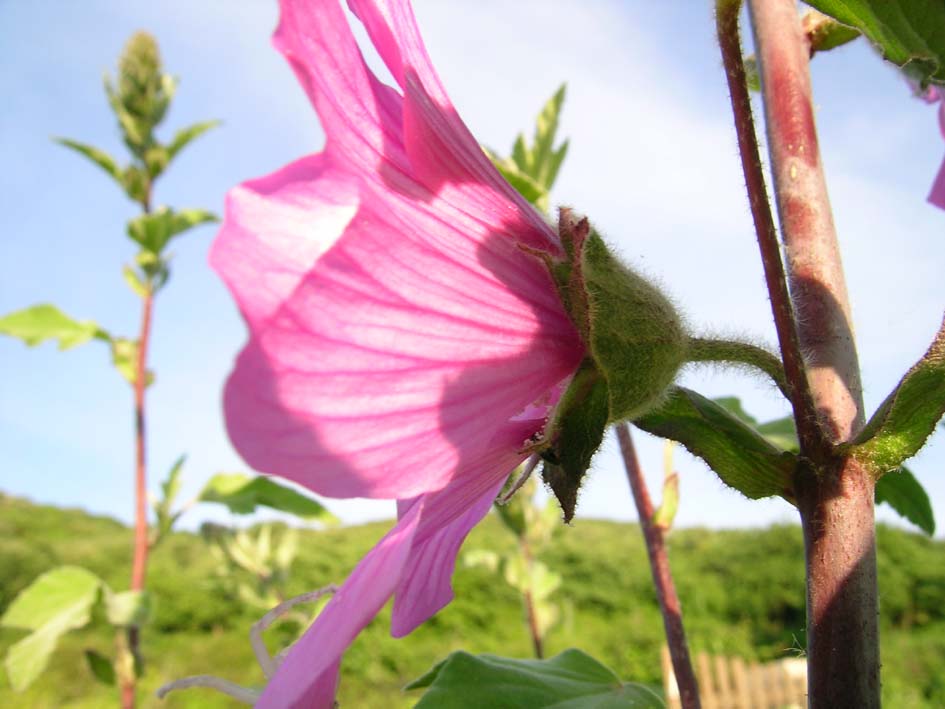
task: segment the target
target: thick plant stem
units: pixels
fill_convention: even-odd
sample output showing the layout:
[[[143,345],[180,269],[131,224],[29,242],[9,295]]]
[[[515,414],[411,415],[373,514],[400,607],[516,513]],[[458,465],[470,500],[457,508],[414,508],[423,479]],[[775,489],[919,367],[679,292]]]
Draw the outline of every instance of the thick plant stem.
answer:
[[[683,709],[699,709],[701,705],[696,677],[692,665],[682,620],[681,607],[670,570],[663,532],[653,521],[654,509],[638,460],[628,424],[621,423],[615,426],[628,479],[637,509],[640,524],[644,537],[673,667]]]
[[[821,428],[831,444],[850,441],[864,426],[862,390],[849,303],[816,133],[809,68],[809,47],[792,0],[749,0],[760,70],[775,191],[786,255],[792,299],[798,314],[798,334],[809,363],[809,380]],[[814,462],[814,471],[801,471],[796,480],[798,504],[804,529],[807,570],[809,699],[811,707],[855,706],[867,709],[880,706],[878,604],[873,502],[875,493],[873,477],[851,457],[832,455],[832,445],[801,447],[801,453]]]
[[[147,517],[146,418],[145,398],[147,385],[147,358],[153,307],[153,292],[147,291],[142,300],[142,317],[135,370],[134,393],[135,425],[135,525],[132,569],[130,589],[134,591],[143,591],[145,587],[149,546],[149,533]],[[121,701],[123,709],[132,709],[135,705],[135,683],[133,674],[122,682]],[[139,659],[140,629],[131,625],[128,629],[128,649],[134,659]]]
[[[776,196],[788,267],[791,307],[784,308],[782,283],[768,283],[801,443],[801,461],[795,482],[804,533],[807,565],[808,647],[808,690],[810,707],[879,707],[878,612],[873,508],[874,486],[870,475],[856,461],[839,453],[835,444],[851,440],[863,426],[862,392],[847,295],[814,125],[808,64],[810,46],[801,28],[794,0],[749,0],[761,77]],[[749,196],[765,264],[783,272],[779,252],[771,249],[773,232],[745,83],[737,28],[739,1],[718,1],[719,37],[729,82]],[[781,329],[791,324],[790,349],[786,348]],[[807,358],[789,362],[802,349]]]

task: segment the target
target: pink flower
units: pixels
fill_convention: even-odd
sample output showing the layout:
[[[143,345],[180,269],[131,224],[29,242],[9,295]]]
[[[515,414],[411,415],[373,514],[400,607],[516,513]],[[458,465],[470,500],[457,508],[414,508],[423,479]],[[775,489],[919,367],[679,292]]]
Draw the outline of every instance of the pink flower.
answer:
[[[932,204],[942,209],[945,209],[945,160],[943,163],[934,181],[928,200]],[[936,87],[931,87],[923,94],[923,98],[930,103],[938,102],[939,106],[938,114],[940,131],[944,140],[945,138],[945,98],[943,89]]]
[[[585,352],[538,251],[563,259],[561,242],[545,222],[497,173],[453,108],[426,54],[408,0],[348,0],[401,91],[382,84],[365,64],[338,0],[283,0],[274,45],[286,56],[320,117],[327,138],[324,150],[236,188],[228,195],[225,220],[210,259],[231,290],[251,332],[225,388],[225,412],[231,440],[248,463],[262,472],[284,476],[326,496],[398,498],[398,523],[360,563],[302,639],[293,647],[259,701],[261,707],[330,707],[343,651],[393,595],[392,634],[404,636],[452,600],[450,580],[461,541],[486,513],[510,471],[524,459],[527,439],[541,430],[561,382],[573,375]]]

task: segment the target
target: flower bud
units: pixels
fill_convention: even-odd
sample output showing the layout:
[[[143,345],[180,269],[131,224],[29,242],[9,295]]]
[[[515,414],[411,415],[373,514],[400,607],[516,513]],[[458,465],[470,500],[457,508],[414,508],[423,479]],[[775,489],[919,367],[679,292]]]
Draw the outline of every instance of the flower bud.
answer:
[[[545,462],[542,475],[561,504],[566,522],[572,518],[579,488],[608,424],[639,417],[658,406],[686,358],[688,338],[676,310],[659,289],[618,261],[608,250],[600,236],[591,230],[586,218],[575,220],[568,209],[560,210],[559,233],[568,259],[560,263],[545,259],[563,302],[585,345],[587,355],[558,404],[538,448]]]

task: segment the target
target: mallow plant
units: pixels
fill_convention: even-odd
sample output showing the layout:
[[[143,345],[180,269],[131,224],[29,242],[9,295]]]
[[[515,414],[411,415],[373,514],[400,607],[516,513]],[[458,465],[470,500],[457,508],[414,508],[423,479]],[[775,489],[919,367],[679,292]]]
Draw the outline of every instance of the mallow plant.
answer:
[[[822,13],[801,18],[794,0],[750,0],[748,13],[756,51],[748,74],[740,36],[741,0],[717,0],[716,23],[750,207],[778,339],[777,353],[747,342],[701,337],[658,287],[620,262],[581,205],[559,209],[551,220],[521,194],[557,171],[564,153],[549,140],[516,144],[512,157],[495,165],[458,116],[427,55],[408,0],[349,0],[348,5],[394,80],[388,86],[368,67],[339,0],[283,0],[274,45],[286,57],[319,117],[326,136],[324,149],[232,190],[210,260],[233,294],[250,334],[224,389],[224,408],[231,440],[250,466],[329,496],[397,499],[398,521],[354,569],[300,640],[267,664],[265,688],[241,690],[240,697],[261,707],[333,707],[344,650],[391,598],[393,635],[405,636],[452,600],[451,574],[463,539],[488,511],[514,468],[538,469],[568,522],[575,513],[578,492],[607,427],[617,425],[623,444],[628,424],[679,443],[710,466],[724,483],[753,499],[778,496],[797,508],[806,541],[808,697],[811,707],[880,706],[874,504],[876,485],[922,447],[945,411],[945,328],[872,415],[866,413],[845,281],[818,143],[808,65],[811,57],[862,35],[923,88],[945,85],[945,6],[931,3],[813,0]],[[413,683],[421,707],[653,706],[660,702],[648,689],[627,683],[577,649],[543,661],[454,653]],[[683,364],[713,362],[756,371],[769,378],[791,405],[796,446],[763,434],[748,419],[674,382]],[[751,79],[761,92],[776,217],[771,209],[749,94]],[[684,706],[700,706],[692,678]]]

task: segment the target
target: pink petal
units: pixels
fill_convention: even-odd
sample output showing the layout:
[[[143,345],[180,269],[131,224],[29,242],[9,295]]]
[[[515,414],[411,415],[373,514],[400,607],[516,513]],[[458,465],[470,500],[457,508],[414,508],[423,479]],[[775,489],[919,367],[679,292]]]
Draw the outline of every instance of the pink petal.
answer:
[[[411,508],[397,524],[360,562],[305,634],[292,648],[267,686],[256,705],[257,709],[332,709],[341,656],[351,642],[379,611],[390,597],[401,575],[419,522],[422,504]]]
[[[928,200],[931,204],[945,210],[945,161],[943,161],[932,187]],[[938,114],[940,131],[942,136],[945,140],[945,98],[941,97],[943,92],[939,91],[939,107]]]
[[[358,207],[357,184],[338,171],[333,171],[324,155],[314,155],[302,159],[270,175],[244,183],[227,195],[225,223],[213,245],[210,256],[211,265],[222,275],[251,327],[261,325],[294,290],[303,276],[344,231]]]
[[[928,201],[935,206],[945,210],[945,162],[944,160],[935,179],[930,193],[928,197]]]
[[[447,200],[413,178],[398,145],[399,126],[392,127],[401,98],[381,91],[361,60],[344,17],[334,2],[301,3],[285,0],[276,42],[296,65],[326,123],[327,151],[233,192],[211,260],[233,289],[253,333],[228,383],[224,398],[229,432],[239,452],[256,470],[286,476],[320,493],[333,496],[410,497],[445,486],[461,462],[486,447],[497,428],[574,369],[584,352],[543,263],[520,248],[524,244],[559,249],[549,227],[487,184],[460,185]],[[447,156],[473,138],[445,129],[429,133]],[[358,7],[366,17],[374,6],[363,3]],[[379,18],[373,16],[372,33],[380,32]],[[425,127],[437,112],[428,106]],[[349,103],[354,107],[351,118],[341,108]],[[297,249],[283,248],[295,237]],[[389,6],[405,13],[402,2]],[[316,69],[306,61],[325,61]]]
[[[521,444],[544,421],[543,417],[534,422],[507,424],[492,442],[494,447],[486,457],[463,467],[462,472],[444,489],[424,496],[421,517],[410,554],[395,593],[391,632],[394,637],[403,637],[448,604],[453,598],[451,579],[460,546],[473,527],[487,514],[509,474],[522,461]]]

